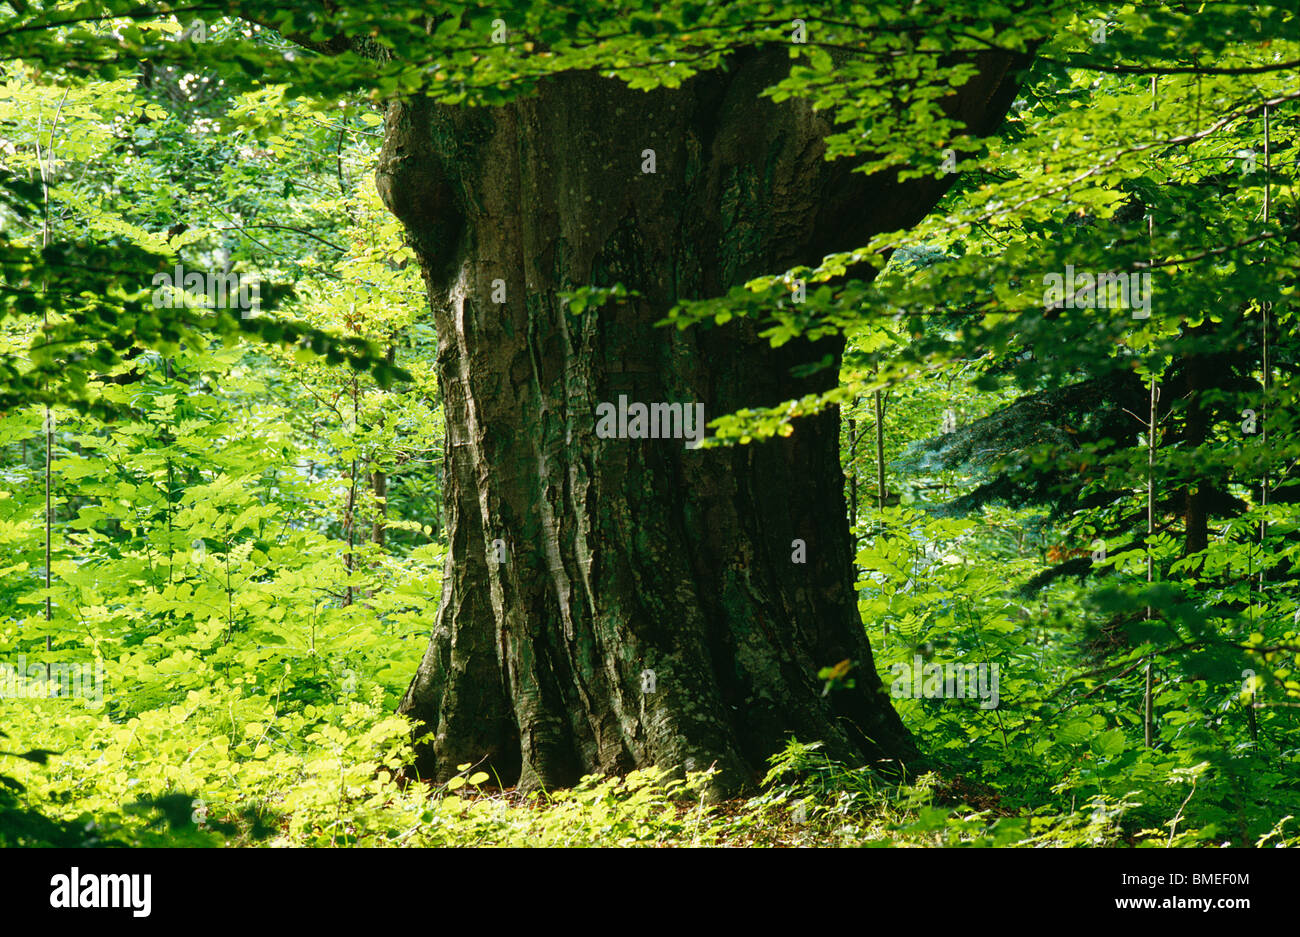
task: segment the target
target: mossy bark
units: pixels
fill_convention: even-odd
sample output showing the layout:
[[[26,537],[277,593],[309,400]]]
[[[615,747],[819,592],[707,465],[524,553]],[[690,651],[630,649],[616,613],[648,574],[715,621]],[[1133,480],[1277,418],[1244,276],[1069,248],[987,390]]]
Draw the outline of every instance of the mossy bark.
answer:
[[[644,93],[586,72],[544,81],[536,94],[495,109],[446,109],[416,98],[392,104],[376,183],[387,205],[405,223],[424,272],[440,342],[438,365],[448,430],[445,483],[450,553],[432,641],[399,709],[419,720],[417,767],[424,778],[445,779],[462,763],[485,759],[505,784],[567,786],[584,774],[645,766],[718,768],[715,794],[748,786],[787,737],[822,741],[834,757],[892,765],[916,753],[881,684],[857,610],[836,411],[800,420],[793,435],[740,448],[694,450],[673,439],[599,439],[595,433],[597,404],[618,400],[703,402],[707,420],[743,407],[772,405],[828,386],[836,370],[797,380],[790,367],[841,351],[836,340],[771,348],[749,321],[682,331],[654,326],[678,299],[716,296],[747,279],[855,246],[875,232],[914,223],[937,202],[946,182],[873,179],[823,159],[827,123],[804,104],[759,98],[789,61],[783,52],[741,54],[725,72],[702,74],[679,89]],[[979,132],[998,119],[1011,100],[1006,60],[990,57],[983,72],[950,100],[954,110]],[[574,316],[557,297],[559,290],[617,282],[641,295]],[[823,696],[818,670],[848,658],[856,685]],[[642,172],[645,149],[655,150],[656,173]],[[806,543],[806,563],[792,562],[794,540]]]

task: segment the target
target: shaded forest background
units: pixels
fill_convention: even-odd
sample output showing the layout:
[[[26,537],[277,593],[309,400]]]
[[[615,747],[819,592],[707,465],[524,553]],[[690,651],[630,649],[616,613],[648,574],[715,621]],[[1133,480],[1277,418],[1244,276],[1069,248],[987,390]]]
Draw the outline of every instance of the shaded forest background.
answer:
[[[894,92],[931,50],[909,20],[846,8],[850,24],[807,14],[812,42],[790,40],[795,12],[685,6],[628,16],[627,36],[567,49],[573,68],[610,59],[621,80],[674,87],[686,68],[667,37],[704,29],[711,16],[733,37],[790,45],[791,71],[775,96],[809,96],[841,122],[831,150],[901,175],[959,174],[937,212],[816,267],[774,272],[713,301],[681,304],[665,328],[710,328],[751,316],[772,342],[843,333],[849,348],[833,390],[765,411],[718,416],[711,445],[750,445],[798,431],[798,420],[827,405],[842,413],[841,459],[855,538],[858,605],[886,688],[902,667],[947,662],[998,664],[997,708],[974,699],[892,698],[928,763],[901,784],[826,758],[813,738],[793,739],[749,795],[721,805],[705,804],[699,770],[682,777],[648,770],[524,798],[470,762],[450,782],[400,784],[411,726],[393,713],[423,654],[440,594],[446,550],[442,466],[446,437],[427,295],[400,225],[376,195],[386,100],[417,69],[323,57],[283,38],[303,23],[170,15],[164,10],[64,26],[57,11],[15,9],[0,18],[0,663],[103,665],[103,699],[0,699],[0,844],[1300,844],[1300,590],[1296,575],[1300,24],[1282,5],[1120,4],[1084,14],[1045,3],[1023,19],[1023,34],[985,32],[977,9],[947,11],[973,47],[1033,48],[1034,64],[998,134],[981,142],[896,114],[907,140],[872,125],[874,85],[850,66],[839,49],[862,35],[910,37],[889,61]],[[492,52],[496,11],[468,7],[444,40],[454,52],[426,80],[491,106],[499,77],[532,68],[523,48],[555,25],[505,13],[516,33]],[[151,275],[181,262],[189,270],[238,272],[262,284],[261,314],[156,306]],[[1151,313],[1045,300],[1045,276],[1070,270],[1145,273]],[[575,313],[597,314],[621,287],[612,281],[574,290]],[[821,661],[829,694],[852,679],[856,661]],[[646,49],[664,53],[658,68],[630,68]],[[881,272],[869,284],[851,277],[855,263]],[[912,13],[914,25],[942,19],[937,8]],[[113,48],[117,70],[92,64]]]

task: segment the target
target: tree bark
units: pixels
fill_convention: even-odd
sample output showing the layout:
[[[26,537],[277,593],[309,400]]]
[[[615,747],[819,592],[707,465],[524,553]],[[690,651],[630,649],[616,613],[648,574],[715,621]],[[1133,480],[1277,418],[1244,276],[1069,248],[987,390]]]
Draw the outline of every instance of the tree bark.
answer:
[[[385,541],[387,514],[386,506],[387,496],[387,473],[376,468],[371,474],[371,482],[375,503],[375,515],[372,526],[372,541],[380,547],[385,546]]]
[[[681,331],[654,326],[679,299],[716,296],[751,278],[859,245],[875,232],[914,224],[934,205],[948,181],[869,178],[823,158],[827,122],[804,104],[758,98],[789,66],[783,50],[741,53],[722,71],[698,75],[679,89],[642,92],[590,73],[568,73],[543,82],[534,95],[494,109],[448,109],[417,98],[391,104],[376,183],[386,204],[405,224],[424,273],[440,341],[438,366],[447,426],[446,487],[449,560],[430,646],[399,708],[418,720],[416,768],[421,776],[444,781],[461,763],[486,761],[502,782],[524,788],[569,786],[585,774],[621,772],[638,767],[718,769],[711,793],[718,797],[750,785],[788,737],[822,741],[831,756],[889,767],[916,756],[916,748],[881,686],[857,608],[835,410],[799,420],[792,436],[735,448],[695,450],[678,439],[600,439],[594,429],[601,402],[702,402],[707,420],[744,407],[769,406],[833,385],[837,367],[797,380],[789,368],[828,355],[838,367],[840,341],[770,347],[752,321]],[[1012,100],[1011,60],[989,55],[979,76],[950,98],[953,111],[979,133],[991,129]],[[619,281],[640,296],[568,314],[558,291]],[[817,671],[848,658],[855,686],[824,693]],[[643,172],[644,149],[655,150],[656,173]]]

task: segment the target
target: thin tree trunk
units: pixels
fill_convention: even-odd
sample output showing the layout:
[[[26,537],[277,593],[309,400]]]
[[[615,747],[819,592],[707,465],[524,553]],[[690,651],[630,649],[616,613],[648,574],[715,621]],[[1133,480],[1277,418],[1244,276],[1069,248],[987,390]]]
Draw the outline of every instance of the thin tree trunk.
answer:
[[[1150,379],[1150,402],[1147,447],[1148,462],[1147,485],[1146,581],[1149,587],[1153,582],[1154,496],[1154,462],[1156,445],[1158,386],[1154,374]],[[1145,667],[1143,712],[1144,744],[1148,748],[1152,747],[1154,726],[1153,713],[1153,659],[1148,655]],[[1149,621],[1152,617],[1152,607],[1147,605],[1144,617]]]
[[[371,473],[372,490],[376,505],[376,513],[372,528],[372,541],[382,548],[385,544],[386,520],[387,476],[385,472],[377,469]]]
[[[883,405],[881,391],[877,390],[873,392],[875,412],[875,439],[877,479],[878,509],[882,511],[885,505],[886,491],[884,452]]]
[[[1156,377],[1153,373],[1150,378],[1148,431],[1147,436],[1148,463],[1147,482],[1147,530],[1145,542],[1146,560],[1146,578],[1149,589],[1153,581],[1154,487],[1155,436],[1157,425],[1157,402],[1158,394]],[[1153,707],[1153,655],[1148,655],[1144,671],[1143,717],[1144,747],[1152,747],[1154,730]],[[1152,75],[1151,82],[1152,112],[1157,108],[1157,76]],[[1154,215],[1147,214],[1149,245],[1154,241]],[[1149,621],[1152,616],[1151,605],[1146,605],[1145,618]]]
[[[345,505],[344,524],[347,536],[348,548],[345,558],[345,567],[348,579],[343,605],[347,607],[352,605],[354,600],[354,589],[351,578],[355,568],[354,552],[355,548],[357,488],[358,478],[358,459],[354,456],[351,460],[349,470],[349,487]],[[351,383],[351,392],[353,407],[353,417],[352,423],[354,435],[359,429],[358,380],[354,377]]]
[[[849,449],[847,474],[850,486],[849,515],[851,529],[856,529],[858,513],[858,486],[856,456],[856,447],[858,442],[857,423],[856,418],[850,418],[848,422]],[[855,532],[854,537],[854,549],[856,553],[857,537]],[[857,407],[857,400],[854,404],[855,412]]]
[[[1262,389],[1260,411],[1261,445],[1265,455],[1263,475],[1260,484],[1261,497],[1260,501],[1261,515],[1259,526],[1259,536],[1261,560],[1258,589],[1263,592],[1266,574],[1263,559],[1267,530],[1267,520],[1264,512],[1267,507],[1269,495],[1268,454],[1268,396],[1270,387],[1271,369],[1269,342],[1269,323],[1272,303],[1267,301],[1261,305],[1261,357]],[[1263,113],[1265,131],[1264,136],[1265,179],[1264,191],[1263,226],[1267,226],[1270,220],[1271,206],[1271,136],[1269,110],[1265,107]]]

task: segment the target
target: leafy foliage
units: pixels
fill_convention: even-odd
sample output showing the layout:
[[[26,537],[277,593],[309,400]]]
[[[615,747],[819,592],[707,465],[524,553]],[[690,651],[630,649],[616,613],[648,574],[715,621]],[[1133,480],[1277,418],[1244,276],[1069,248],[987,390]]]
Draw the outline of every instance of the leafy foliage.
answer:
[[[607,845],[840,843],[878,845],[1298,845],[1300,617],[1296,407],[1300,44],[1294,7],[1268,3],[1176,4],[952,3],[622,4],[619,10],[517,3],[404,6],[237,3],[201,21],[164,3],[20,3],[0,24],[0,659],[104,667],[103,700],[23,696],[0,700],[7,766],[0,778],[0,844]],[[563,70],[595,70],[638,88],[678,88],[747,47],[786,46],[791,68],[765,95],[807,100],[834,120],[828,153],[865,171],[949,182],[941,208],[908,230],[884,232],[807,268],[772,271],[725,295],[665,310],[665,327],[703,328],[750,316],[773,344],[837,335],[845,344],[839,382],[824,394],[715,420],[713,445],[747,445],[796,432],[802,415],[840,406],[861,611],[887,688],[898,668],[954,661],[1000,667],[999,702],[896,694],[892,701],[929,753],[931,769],[899,786],[793,739],[749,801],[705,804],[706,774],[668,766],[523,799],[470,763],[441,788],[406,776],[409,726],[391,714],[421,654],[441,591],[440,452],[445,440],[424,286],[370,183],[389,102],[419,92],[446,106],[495,106]],[[992,135],[966,126],[942,106],[990,51],[1013,52],[1024,69],[1008,121]],[[180,263],[261,281],[263,314],[154,302],[153,276]],[[1073,271],[1137,277],[1150,307],[1047,295],[1048,277]],[[567,297],[573,312],[597,311],[628,290],[579,284]],[[850,684],[866,661],[818,661],[826,693]]]

